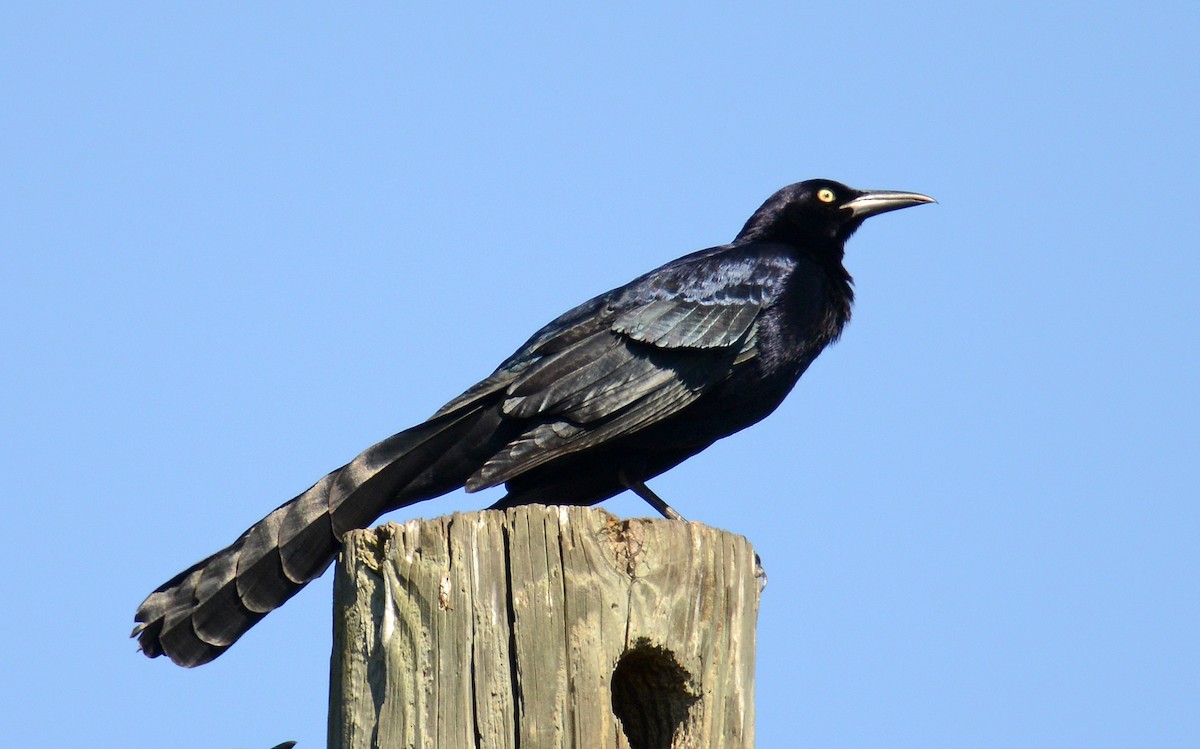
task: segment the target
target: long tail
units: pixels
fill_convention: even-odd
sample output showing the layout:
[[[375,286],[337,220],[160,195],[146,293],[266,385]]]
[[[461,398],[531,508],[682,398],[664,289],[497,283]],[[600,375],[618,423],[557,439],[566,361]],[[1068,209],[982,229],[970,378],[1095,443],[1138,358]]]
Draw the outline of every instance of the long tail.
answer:
[[[250,527],[233,544],[198,563],[163,584],[139,606],[133,633],[147,657],[165,655],[181,666],[191,667],[213,661],[258,621],[324,572],[340,550],[342,537],[348,530],[366,527],[385,512],[445,493],[461,486],[502,437],[496,408],[478,407],[443,414],[378,443]]]

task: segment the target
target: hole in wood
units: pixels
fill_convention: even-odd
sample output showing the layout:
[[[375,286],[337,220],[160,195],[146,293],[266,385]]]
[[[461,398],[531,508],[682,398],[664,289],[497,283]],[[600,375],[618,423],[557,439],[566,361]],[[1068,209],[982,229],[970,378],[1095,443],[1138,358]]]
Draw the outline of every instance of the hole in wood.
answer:
[[[651,644],[646,640],[640,640],[621,656],[614,670],[611,681],[613,711],[620,721],[631,749],[670,749],[675,732],[688,716],[690,708],[699,698],[687,689],[692,676],[678,663],[671,651]]]

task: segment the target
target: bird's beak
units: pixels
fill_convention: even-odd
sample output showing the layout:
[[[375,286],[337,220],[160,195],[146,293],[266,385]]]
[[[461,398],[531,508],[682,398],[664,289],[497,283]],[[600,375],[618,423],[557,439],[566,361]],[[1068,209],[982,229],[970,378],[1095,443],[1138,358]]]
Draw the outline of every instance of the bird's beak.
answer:
[[[877,191],[864,191],[859,195],[845,204],[842,208],[851,210],[853,218],[864,218],[886,212],[926,203],[937,202],[932,198],[919,193],[875,190]]]

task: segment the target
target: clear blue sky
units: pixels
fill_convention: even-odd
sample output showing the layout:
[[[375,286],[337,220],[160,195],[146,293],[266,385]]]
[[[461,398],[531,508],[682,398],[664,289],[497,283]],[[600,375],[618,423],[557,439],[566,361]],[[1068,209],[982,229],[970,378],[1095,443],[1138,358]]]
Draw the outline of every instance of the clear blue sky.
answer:
[[[766,195],[792,181],[823,175],[860,187],[921,190],[941,203],[872,219],[848,246],[859,298],[852,324],[775,415],[651,483],[689,517],[749,536],[771,574],[759,621],[757,724],[759,747],[1194,747],[1200,745],[1200,326],[1197,322],[1200,93],[1200,11],[1194,3],[860,3],[786,3],[709,7],[695,5],[416,11],[393,5],[8,3],[0,12],[0,320],[5,358],[0,377],[7,542],[0,546],[5,742],[13,746],[268,747],[285,739],[324,745],[330,639],[330,575],[314,584],[211,665],[190,671],[141,657],[127,637],[134,608],[148,591],[371,443],[419,420],[488,372],[536,328],[569,307],[680,254],[729,240]],[[392,519],[481,507],[497,497],[458,493]],[[606,505],[619,514],[645,514],[641,501],[621,497]]]

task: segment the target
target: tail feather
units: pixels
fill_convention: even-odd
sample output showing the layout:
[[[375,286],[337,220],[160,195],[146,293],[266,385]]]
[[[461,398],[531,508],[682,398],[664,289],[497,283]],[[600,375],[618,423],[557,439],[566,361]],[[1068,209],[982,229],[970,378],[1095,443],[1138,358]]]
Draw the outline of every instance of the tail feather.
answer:
[[[133,634],[148,657],[166,655],[177,664],[190,667],[209,662],[221,654],[270,611],[284,603],[309,582],[322,574],[339,552],[343,535],[349,530],[366,526],[387,511],[458,488],[478,466],[497,435],[498,409],[479,407],[445,414],[382,441],[257,522],[228,547],[199,562],[162,585],[140,605]]]

